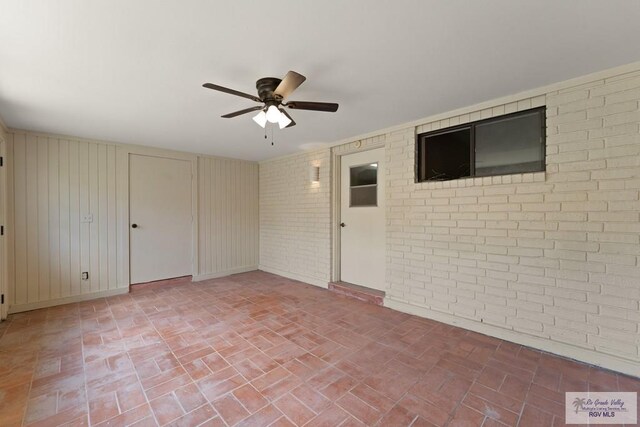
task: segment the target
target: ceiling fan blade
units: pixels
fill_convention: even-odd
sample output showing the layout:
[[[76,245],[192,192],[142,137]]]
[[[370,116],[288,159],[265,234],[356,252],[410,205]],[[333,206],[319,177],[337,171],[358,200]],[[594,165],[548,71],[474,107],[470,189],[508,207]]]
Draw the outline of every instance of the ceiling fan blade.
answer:
[[[262,100],[256,96],[245,93],[224,87],[217,85],[209,83],[204,83],[203,87],[211,89],[238,96],[250,99],[256,102],[262,102]]]
[[[287,110],[281,109],[280,111],[290,120],[291,120],[290,124],[289,124],[284,128],[288,128],[296,125],[296,123],[293,119],[286,111]]]
[[[260,110],[264,108],[263,106],[256,106],[252,107],[234,112],[221,116],[223,118],[232,118],[240,115],[249,113],[255,111]]]
[[[279,96],[283,99],[285,99],[306,80],[306,77],[298,73],[293,71],[289,71],[273,93]]]
[[[335,103],[316,102],[296,101],[291,101],[285,104],[287,107],[293,109],[308,110],[330,112],[335,112],[338,110],[339,104]]]

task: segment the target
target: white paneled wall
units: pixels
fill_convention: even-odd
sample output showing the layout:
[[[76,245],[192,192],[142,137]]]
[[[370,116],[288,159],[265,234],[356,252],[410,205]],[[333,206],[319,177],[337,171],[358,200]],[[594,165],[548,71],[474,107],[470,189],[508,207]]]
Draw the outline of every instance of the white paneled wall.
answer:
[[[193,243],[197,253],[197,271],[192,272],[196,280],[256,269],[258,262],[258,165],[254,162],[214,158],[127,145],[54,136],[22,131],[9,131],[7,135],[7,152],[6,171],[8,178],[7,240],[8,300],[11,313],[79,300],[129,292],[128,159],[130,153],[166,156],[198,161],[197,180],[198,212],[193,212],[198,228],[197,241]],[[89,280],[81,280],[81,272],[89,272]]]
[[[13,226],[11,234],[13,246],[10,256],[11,277],[9,293],[11,306],[28,308],[45,302],[80,295],[109,291],[129,286],[122,282],[123,270],[122,259],[119,266],[117,242],[116,146],[107,144],[37,135],[28,133],[11,133],[9,137],[11,152],[9,157],[12,168],[13,204]],[[80,274],[85,271],[89,273],[89,280],[82,281]],[[83,221],[82,217],[90,213],[93,217],[91,222]]]
[[[199,157],[198,164],[199,210],[198,214],[199,228],[199,274],[195,280],[211,278],[238,272],[258,269],[258,167],[256,163],[237,160],[208,157]]]

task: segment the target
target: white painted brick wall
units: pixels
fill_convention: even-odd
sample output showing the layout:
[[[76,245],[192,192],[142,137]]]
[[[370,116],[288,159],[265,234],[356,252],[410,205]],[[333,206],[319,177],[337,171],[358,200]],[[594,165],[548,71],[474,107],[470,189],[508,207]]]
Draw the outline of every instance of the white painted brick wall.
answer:
[[[386,207],[387,301],[400,303],[417,313],[440,313],[468,321],[490,334],[500,331],[524,337],[536,337],[543,348],[556,351],[555,343],[569,344],[573,349],[562,353],[580,359],[582,349],[596,355],[631,362],[626,371],[640,374],[640,200],[640,70],[573,86],[560,85],[561,89],[459,115],[382,134],[386,149],[387,181]],[[330,273],[330,222],[329,149],[260,163],[261,264],[290,274],[329,281]],[[424,183],[414,183],[415,134],[543,105],[547,105],[547,172]],[[320,188],[311,188],[307,168],[314,162],[322,163]],[[338,153],[352,150],[354,142],[333,148]]]
[[[387,136],[387,215],[394,227],[387,229],[388,266],[387,275],[389,299],[465,318],[522,333],[640,362],[640,142],[640,78],[637,74],[604,80],[481,111],[395,132]],[[431,183],[413,183],[415,134],[509,111],[518,111],[547,103],[547,172]]]
[[[330,222],[329,149],[295,155],[260,163],[259,169],[260,185],[260,268],[308,281],[327,283],[330,277]],[[312,183],[310,176],[311,166],[320,166],[320,183]]]

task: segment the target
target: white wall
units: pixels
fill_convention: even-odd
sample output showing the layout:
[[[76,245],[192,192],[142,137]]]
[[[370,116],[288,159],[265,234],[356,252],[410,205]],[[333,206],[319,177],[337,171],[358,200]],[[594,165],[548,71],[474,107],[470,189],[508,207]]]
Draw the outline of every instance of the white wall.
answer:
[[[175,153],[141,147],[11,130],[8,134],[7,172],[9,176],[9,217],[7,222],[9,286],[8,298],[11,312],[15,312],[89,298],[127,292],[129,284],[128,219],[128,153],[174,156],[192,161],[197,175],[197,160],[208,173],[207,179],[194,179],[194,183],[201,182],[201,194],[213,208],[219,199],[233,193],[244,193],[229,207],[236,215],[210,215],[202,217],[194,210],[194,218],[203,223],[194,242],[197,269],[193,272],[196,278],[206,278],[206,274],[222,275],[257,266],[257,164],[250,162],[221,160],[208,157],[198,158],[195,154]],[[94,214],[92,223],[81,223],[81,216],[88,213]],[[81,281],[81,271],[89,271],[89,280]],[[246,227],[239,226],[237,220],[245,221]],[[223,192],[217,182],[225,182]],[[209,227],[217,220],[218,228]],[[224,239],[231,232],[234,239]],[[244,253],[240,257],[227,254]]]
[[[19,132],[10,132],[8,148],[8,171],[10,180],[8,236],[10,240],[9,263],[9,300],[11,312],[45,305],[49,301],[55,301],[85,294],[109,294],[129,285],[125,279],[125,260],[119,257],[118,213],[122,199],[117,197],[116,158],[116,146],[107,144]],[[91,212],[94,217],[92,223],[80,223],[80,216]],[[81,281],[81,271],[89,271],[89,281]]]
[[[201,280],[243,271],[257,270],[258,266],[258,163],[210,157],[199,157],[198,164],[199,210],[198,214],[199,228],[199,273],[195,280]]]
[[[299,154],[260,163],[260,269],[321,286],[326,287],[330,277],[330,217],[329,154],[328,150],[323,150]],[[311,183],[310,172],[312,166],[320,166],[320,183]]]
[[[387,171],[387,306],[636,375],[640,373],[640,63],[482,104],[378,133],[385,140]],[[414,183],[415,134],[542,105],[547,105],[547,172],[429,183]],[[261,186],[261,203],[278,194],[281,201],[271,201],[270,213],[300,204],[310,197],[302,184],[305,176],[291,174],[291,170],[304,168],[309,159],[302,155],[261,163],[269,167]],[[298,228],[287,230],[285,239],[261,230],[261,261],[275,249],[292,251],[293,246],[310,248],[318,244],[309,236],[330,236],[331,216],[325,196],[326,207],[297,213]],[[353,149],[357,143],[351,143],[312,153],[316,158]],[[283,273],[301,274],[299,264],[290,269],[281,261]],[[314,277],[325,279],[331,274],[328,266],[322,271],[314,271]],[[261,211],[261,225],[275,221]],[[320,186],[329,187],[329,176],[323,176]]]

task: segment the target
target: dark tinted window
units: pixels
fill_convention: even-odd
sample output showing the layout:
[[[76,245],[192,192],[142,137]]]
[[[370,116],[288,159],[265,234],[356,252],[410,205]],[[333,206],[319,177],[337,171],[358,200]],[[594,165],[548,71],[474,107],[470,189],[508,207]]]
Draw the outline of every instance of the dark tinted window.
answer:
[[[416,173],[416,181],[434,181],[449,180],[467,177],[500,175],[518,173],[543,171],[545,167],[545,107],[534,109],[476,122],[457,127],[420,134],[417,138]]]
[[[427,180],[450,180],[470,176],[470,128],[433,134],[425,138],[424,161],[425,168],[424,172]]]
[[[478,124],[475,129],[475,176],[484,176],[539,171],[543,169],[542,126],[540,114],[536,112],[510,117],[499,120]]]

